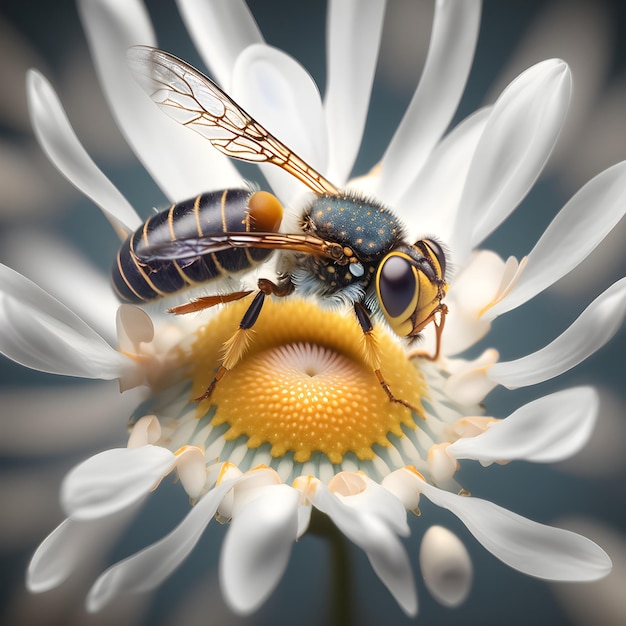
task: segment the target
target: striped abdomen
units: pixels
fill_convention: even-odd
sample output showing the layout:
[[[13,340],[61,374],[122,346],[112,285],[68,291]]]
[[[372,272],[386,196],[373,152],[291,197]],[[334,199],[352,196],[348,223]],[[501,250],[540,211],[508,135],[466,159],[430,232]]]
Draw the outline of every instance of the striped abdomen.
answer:
[[[248,189],[228,189],[203,194],[177,204],[148,218],[141,227],[122,244],[112,268],[112,280],[114,288],[121,300],[136,303],[153,300],[170,295],[187,288],[200,285],[222,276],[247,270],[266,259],[273,250],[253,248],[236,248],[214,252],[183,260],[154,260],[147,262],[140,260],[142,248],[182,239],[218,234],[224,232],[277,231],[282,213],[269,220],[264,217],[255,220],[253,197],[264,196],[260,204],[266,203],[265,196],[274,197],[264,192],[254,192]]]

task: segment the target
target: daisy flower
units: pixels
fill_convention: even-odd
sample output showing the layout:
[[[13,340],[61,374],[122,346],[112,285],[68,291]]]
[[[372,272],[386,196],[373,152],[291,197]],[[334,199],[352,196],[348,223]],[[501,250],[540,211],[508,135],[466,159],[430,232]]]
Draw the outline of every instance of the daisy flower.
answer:
[[[608,574],[612,564],[605,551],[585,537],[530,520],[479,497],[480,485],[463,485],[455,476],[462,460],[486,465],[521,460],[545,464],[572,456],[587,442],[599,407],[595,390],[582,385],[530,400],[508,415],[491,415],[487,395],[497,387],[511,389],[538,385],[575,367],[611,339],[626,313],[626,281],[620,280],[595,299],[568,328],[541,349],[513,361],[502,361],[495,346],[476,354],[471,347],[488,344],[493,320],[523,305],[579,265],[622,218],[626,205],[626,163],[617,164],[592,179],[564,206],[524,259],[504,258],[481,246],[532,189],[557,139],[570,101],[571,75],[565,62],[550,58],[523,71],[491,105],[471,115],[446,134],[464,89],[478,36],[481,6],[476,0],[437,1],[429,50],[419,85],[384,154],[373,156],[369,174],[350,179],[365,125],[384,16],[383,2],[329,3],[326,83],[323,100],[311,76],[292,57],[266,44],[248,8],[241,2],[199,4],[180,0],[180,11],[209,71],[229,96],[335,187],[390,209],[404,227],[406,242],[428,241],[435,251],[415,275],[425,288],[440,276],[444,310],[421,330],[421,344],[405,340],[407,322],[387,307],[365,334],[350,305],[354,299],[376,309],[375,299],[349,288],[337,300],[323,295],[296,273],[294,295],[266,299],[253,329],[232,360],[227,357],[260,279],[276,281],[283,268],[277,254],[255,267],[199,288],[206,293],[252,293],[193,315],[174,316],[166,312],[172,301],[120,306],[116,314],[117,341],[108,340],[89,322],[111,295],[98,294],[97,281],[84,287],[81,310],[73,310],[78,298],[57,284],[45,285],[55,296],[4,265],[0,270],[0,351],[13,360],[38,371],[118,382],[122,391],[140,387],[144,399],[130,417],[128,446],[103,451],[77,465],[62,482],[61,501],[68,518],[41,543],[30,564],[27,584],[35,593],[60,585],[96,547],[104,527],[130,519],[165,477],[175,473],[191,502],[190,510],[168,535],[105,570],[88,593],[87,608],[95,612],[126,594],[155,589],[188,557],[212,520],[229,523],[219,563],[220,586],[230,608],[245,615],[265,602],[285,572],[294,542],[326,521],[365,552],[376,574],[408,616],[419,611],[412,564],[402,541],[410,532],[407,512],[418,513],[424,499],[456,516],[479,543],[507,565],[529,575],[557,581],[594,581]],[[203,193],[247,186],[235,166],[204,137],[185,126],[187,112],[171,121],[140,88],[127,66],[127,49],[157,43],[142,4],[101,0],[78,4],[107,100],[130,145],[173,204]],[[28,75],[29,114],[40,145],[59,170],[100,207],[123,240],[142,225],[139,215],[92,161],[78,140],[50,83],[36,70]],[[424,533],[418,562],[426,587],[442,605],[457,606],[468,596],[473,568],[464,544],[450,531],[435,524]],[[268,163],[259,166],[268,185],[287,211],[280,229],[293,233],[312,196],[300,180]],[[166,80],[159,91],[148,85],[148,96],[172,113],[173,84]],[[132,49],[131,65],[151,54]],[[217,116],[214,99],[198,103]],[[204,394],[216,374],[220,377],[210,396]],[[360,277],[358,263],[350,265],[354,277]],[[430,524],[425,514],[413,526]]]

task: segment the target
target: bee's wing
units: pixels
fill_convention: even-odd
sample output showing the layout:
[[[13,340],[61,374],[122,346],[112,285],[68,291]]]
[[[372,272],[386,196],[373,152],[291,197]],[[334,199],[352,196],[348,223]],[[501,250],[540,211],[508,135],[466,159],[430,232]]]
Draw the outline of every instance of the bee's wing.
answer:
[[[316,193],[335,195],[339,193],[338,189],[296,155],[252,118],[220,89],[213,81],[188,64],[174,56],[161,50],[145,46],[134,46],[129,49],[127,55],[129,67],[143,88],[165,113],[183,125],[188,126],[208,139],[218,150],[231,157],[250,162],[272,162],[292,174]]]
[[[291,250],[328,257],[341,265],[348,262],[342,246],[334,242],[329,242],[317,237],[299,233],[225,232],[218,234],[189,238],[177,239],[151,245],[144,245],[134,250],[134,254],[140,262],[148,263],[158,261],[181,261],[194,259],[200,256],[235,248],[257,248]]]

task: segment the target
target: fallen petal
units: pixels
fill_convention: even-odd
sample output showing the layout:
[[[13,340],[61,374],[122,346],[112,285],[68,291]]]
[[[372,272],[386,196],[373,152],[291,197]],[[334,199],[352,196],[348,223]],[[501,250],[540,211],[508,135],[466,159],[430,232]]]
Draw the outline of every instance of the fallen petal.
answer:
[[[455,534],[441,526],[431,526],[424,535],[420,549],[420,567],[426,586],[435,599],[444,606],[453,607],[461,605],[466,599],[469,593],[473,577],[473,569],[469,555],[464,545]]]

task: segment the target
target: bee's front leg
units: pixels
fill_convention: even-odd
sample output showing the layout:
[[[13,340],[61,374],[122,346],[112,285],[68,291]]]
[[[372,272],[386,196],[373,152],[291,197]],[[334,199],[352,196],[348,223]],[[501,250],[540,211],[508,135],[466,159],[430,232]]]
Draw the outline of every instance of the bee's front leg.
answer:
[[[354,304],[355,315],[363,332],[363,352],[366,362],[370,365],[380,384],[390,401],[404,406],[413,412],[423,417],[422,411],[408,402],[394,395],[389,385],[386,381],[381,371],[380,354],[373,331],[373,325],[371,321],[369,313],[363,304],[357,301]]]

